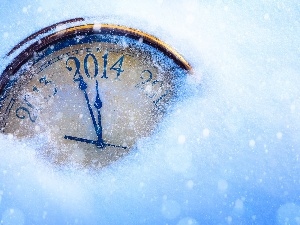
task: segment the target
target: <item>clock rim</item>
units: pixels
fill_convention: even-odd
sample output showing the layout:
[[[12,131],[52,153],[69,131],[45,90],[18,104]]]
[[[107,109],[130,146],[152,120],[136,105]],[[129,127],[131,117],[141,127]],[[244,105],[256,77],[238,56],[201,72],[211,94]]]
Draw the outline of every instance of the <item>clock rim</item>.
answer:
[[[192,68],[188,62],[175,50],[170,46],[156,37],[140,30],[122,25],[103,23],[87,23],[84,18],[76,18],[53,24],[40,30],[29,36],[15,46],[6,56],[8,57],[14,54],[19,49],[25,47],[16,57],[12,59],[10,64],[3,71],[0,78],[0,94],[9,80],[9,78],[19,70],[21,66],[25,64],[29,59],[33,57],[34,53],[41,51],[48,46],[56,43],[65,38],[75,35],[80,35],[85,34],[85,35],[105,33],[128,36],[129,37],[138,40],[142,38],[144,43],[156,48],[174,61],[178,66],[186,71],[190,74],[192,73]],[[26,47],[26,44],[31,42],[35,41]],[[57,30],[59,27],[65,29]],[[94,29],[96,27],[101,29]],[[42,34],[44,36],[39,38]]]

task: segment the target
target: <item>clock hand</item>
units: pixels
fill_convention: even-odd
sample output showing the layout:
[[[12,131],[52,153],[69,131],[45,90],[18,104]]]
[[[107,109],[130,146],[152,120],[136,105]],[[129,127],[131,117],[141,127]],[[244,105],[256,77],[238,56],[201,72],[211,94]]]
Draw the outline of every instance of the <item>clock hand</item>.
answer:
[[[98,140],[97,141],[81,138],[70,136],[65,135],[64,138],[67,139],[76,141],[83,142],[90,144],[94,144],[99,148],[103,148],[107,146],[116,147],[120,148],[127,149],[127,147],[119,145],[115,145],[107,143],[104,142],[102,138],[102,134],[101,115],[100,110],[102,106],[102,102],[100,98],[98,87],[98,81],[96,81],[96,93],[97,91],[96,99],[94,105],[97,110],[98,116],[98,126],[97,124],[91,107],[87,93],[86,94],[87,85],[84,81],[82,76],[79,73],[79,78],[73,81],[79,81],[79,89],[83,91],[85,96],[86,101],[93,123],[97,136]]]
[[[85,99],[90,113],[90,117],[91,116],[95,131],[97,135],[98,136],[99,136],[98,131],[99,133],[99,129],[96,123],[96,121],[91,107],[87,93],[86,94],[87,85],[84,81],[82,76],[80,74],[78,79],[79,83],[79,89],[83,91],[84,93]]]
[[[83,138],[81,138],[70,136],[65,135],[64,138],[69,140],[80,141],[78,142],[83,142],[91,144],[97,144],[97,141],[85,139]]]
[[[98,148],[99,146],[99,145],[98,141],[81,138],[70,136],[65,135],[64,138],[70,140],[78,141],[80,142],[84,142],[90,144],[95,144]],[[106,143],[102,141],[102,147],[99,148],[103,148],[107,146],[116,147],[120,148],[127,149],[127,147],[119,145],[117,145]]]
[[[98,147],[102,148],[103,144],[104,144],[102,136],[102,130],[101,119],[101,115],[100,110],[102,106],[102,102],[100,98],[98,87],[98,82],[96,79],[96,94],[97,92],[96,99],[94,105],[97,110],[98,118],[98,132],[97,130],[98,143],[97,147]]]

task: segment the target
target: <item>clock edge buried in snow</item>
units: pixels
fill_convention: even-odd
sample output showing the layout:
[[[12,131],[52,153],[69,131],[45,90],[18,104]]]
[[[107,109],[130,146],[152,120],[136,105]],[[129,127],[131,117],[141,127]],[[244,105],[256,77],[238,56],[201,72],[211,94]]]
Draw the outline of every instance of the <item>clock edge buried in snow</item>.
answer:
[[[79,105],[86,105],[84,115],[89,115],[89,121],[85,121],[84,124],[92,122],[97,139],[91,137],[87,138],[65,134],[64,139],[80,144],[84,143],[95,145],[98,149],[109,148],[128,150],[126,143],[113,143],[114,139],[105,141],[102,136],[108,129],[101,130],[110,126],[113,122],[107,117],[118,110],[117,117],[124,113],[123,122],[117,125],[122,130],[120,124],[127,122],[132,110],[126,109],[127,101],[130,96],[139,95],[135,93],[138,88],[149,98],[143,101],[148,103],[154,95],[159,97],[155,100],[151,100],[155,104],[167,94],[157,94],[163,89],[162,93],[173,93],[177,91],[165,90],[169,87],[175,88],[176,77],[169,74],[176,72],[171,69],[178,68],[185,75],[192,70],[187,62],[177,53],[158,39],[141,31],[117,25],[101,24],[78,24],[68,28],[55,32],[54,27],[42,29],[52,31],[32,44],[20,53],[6,69],[1,76],[0,85],[1,96],[0,103],[0,112],[8,118],[11,110],[15,111],[15,116],[23,120],[21,125],[26,124],[24,118],[28,117],[28,121],[35,122],[34,112],[29,112],[30,108],[34,108],[30,101],[31,94],[27,87],[29,83],[32,93],[47,90],[47,95],[42,101],[48,105],[54,99],[59,102],[61,89],[65,84],[55,78],[48,69],[58,67],[61,60],[66,64],[59,66],[72,73],[73,79],[72,85],[66,89],[71,89],[84,99]],[[20,106],[13,109],[13,104],[18,101],[16,97],[11,97],[10,102],[5,100],[8,94],[15,92],[21,98],[16,86],[23,88],[22,100],[26,107]],[[123,154],[115,153],[109,152],[101,156],[101,167],[115,160]],[[108,96],[103,86],[106,81],[106,86],[113,85],[113,89],[119,90],[119,93],[127,93],[126,101],[119,95],[111,98],[111,91]],[[136,105],[131,101],[133,110],[137,112],[142,104]],[[15,47],[14,52],[26,44],[25,40]],[[88,153],[91,161],[99,156],[96,154]],[[75,46],[83,47],[71,52],[66,50]],[[30,42],[30,37],[34,38],[42,34],[38,32],[28,38],[26,42]],[[122,81],[122,72],[127,71],[126,81]],[[101,43],[102,47],[93,49],[95,43]],[[154,111],[145,104],[145,112]],[[10,128],[14,122],[7,119],[4,124],[10,123]],[[97,74],[103,78],[100,83],[96,78]],[[154,89],[152,94],[147,93],[149,87]],[[39,76],[39,72],[45,72],[47,76]],[[135,124],[142,132],[145,128],[140,128],[141,125]],[[28,71],[24,70],[25,65],[29,67]],[[25,78],[24,85],[19,81]],[[65,51],[63,55],[54,55]],[[57,70],[56,73],[60,72],[64,74],[66,72]],[[137,83],[132,85],[130,79]],[[151,114],[153,118],[147,119],[152,121],[155,116]],[[116,134],[118,130],[111,128]],[[134,85],[134,89],[127,88]],[[111,76],[114,71],[114,80]],[[69,21],[64,24],[71,25]],[[145,113],[141,111],[136,115]],[[48,56],[53,56],[50,61]],[[118,103],[112,104],[117,99]],[[82,110],[76,108],[76,112]],[[109,135],[105,134],[107,140]],[[124,131],[129,135],[128,130]],[[34,77],[39,78],[34,81]],[[155,50],[153,54],[151,49]],[[65,104],[67,101],[59,104]],[[45,118],[41,121],[45,122]]]

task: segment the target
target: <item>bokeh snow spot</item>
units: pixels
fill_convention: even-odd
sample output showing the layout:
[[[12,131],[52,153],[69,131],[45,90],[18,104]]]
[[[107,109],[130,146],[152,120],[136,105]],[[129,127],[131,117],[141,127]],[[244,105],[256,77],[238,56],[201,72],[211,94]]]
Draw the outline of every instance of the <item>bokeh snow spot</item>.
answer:
[[[179,135],[178,140],[179,145],[180,144],[184,144],[186,141],[186,137],[183,135]]]
[[[243,201],[241,199],[237,199],[235,202],[234,209],[238,211],[242,211],[244,207]]]
[[[187,188],[189,189],[193,189],[194,185],[194,182],[192,180],[188,180],[186,184]]]
[[[256,143],[255,140],[251,139],[249,142],[249,146],[252,148],[254,148]]]
[[[218,181],[218,189],[219,191],[224,192],[228,189],[228,184],[226,180],[222,179]]]
[[[5,38],[5,39],[9,37],[9,33],[8,32],[4,32],[3,34],[3,38]]]
[[[180,221],[176,224],[179,225],[198,225],[198,223],[195,219],[188,217],[187,217],[180,219]]]
[[[180,214],[181,210],[180,206],[176,201],[172,200],[164,200],[164,201],[162,205],[161,211],[163,215],[166,219],[173,219],[177,218]]]
[[[208,137],[210,133],[209,129],[208,130],[207,128],[203,129],[203,133],[202,131],[203,137],[207,138]]]
[[[283,134],[280,132],[279,131],[276,135],[277,139],[280,139],[278,140],[282,139]]]

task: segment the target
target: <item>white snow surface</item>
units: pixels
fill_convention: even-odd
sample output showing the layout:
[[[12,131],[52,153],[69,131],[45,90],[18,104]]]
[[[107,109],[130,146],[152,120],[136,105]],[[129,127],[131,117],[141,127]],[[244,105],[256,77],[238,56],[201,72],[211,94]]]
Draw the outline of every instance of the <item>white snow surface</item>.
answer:
[[[122,160],[98,172],[71,168],[57,168],[36,156],[34,143],[20,142],[11,136],[0,135],[0,224],[8,225],[43,224],[173,224],[177,225],[212,224],[300,224],[300,37],[300,6],[298,1],[257,1],[201,1],[191,0],[183,1],[159,0],[155,1],[55,0],[2,0],[0,10],[1,72],[10,60],[4,57],[12,47],[31,34],[54,23],[77,17],[83,17],[100,22],[116,23],[140,29],[158,37],[172,46],[190,62],[195,73],[187,79],[186,94],[179,99],[158,128],[155,135],[138,141],[138,149]]]

